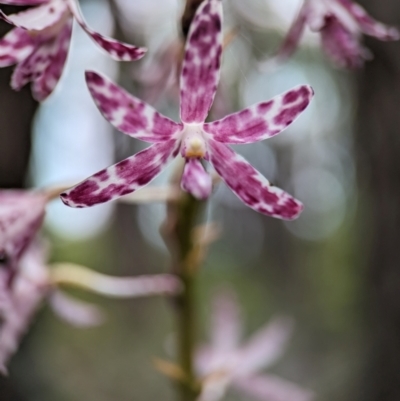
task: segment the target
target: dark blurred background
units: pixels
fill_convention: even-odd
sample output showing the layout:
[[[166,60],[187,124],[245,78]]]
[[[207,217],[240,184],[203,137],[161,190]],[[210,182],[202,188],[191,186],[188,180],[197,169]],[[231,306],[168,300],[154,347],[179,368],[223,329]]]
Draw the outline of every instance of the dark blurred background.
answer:
[[[234,0],[226,1],[226,32],[239,27],[225,53],[221,87],[213,110],[215,117],[268,98],[301,83],[310,83],[317,93],[313,105],[289,130],[277,137],[259,144],[237,147],[239,151],[276,184],[297,196],[307,207],[300,220],[288,224],[261,216],[246,208],[222,185],[206,207],[209,218],[222,224],[223,237],[213,245],[199,279],[200,341],[206,340],[211,294],[226,283],[236,290],[245,312],[247,332],[252,332],[276,314],[288,314],[296,318],[296,331],[284,357],[273,367],[273,371],[317,392],[317,401],[400,401],[400,256],[399,249],[400,210],[400,44],[365,40],[375,56],[361,71],[350,72],[335,69],[321,52],[315,35],[306,35],[300,52],[280,70],[261,70],[258,63],[277,47],[301,3],[297,0]],[[8,87],[12,68],[0,69],[0,187],[7,188],[73,183],[139,149],[141,144],[111,130],[92,104],[83,81],[83,70],[90,67],[104,72],[173,118],[178,118],[173,49],[179,35],[178,23],[184,2],[176,0],[117,0],[110,2],[82,1],[84,14],[95,29],[149,47],[149,55],[134,65],[118,65],[112,62],[75,26],[73,46],[63,78],[55,93],[40,107],[32,100],[28,87],[17,94]],[[175,399],[171,383],[152,367],[153,356],[170,357],[175,322],[167,301],[160,299],[111,301],[76,293],[103,306],[109,317],[104,327],[79,331],[60,322],[45,305],[10,365],[10,378],[0,378],[0,401],[90,401]],[[108,205],[86,211],[70,210],[56,202],[49,208],[45,233],[53,242],[52,260],[76,262],[115,275],[155,273],[168,270],[169,260],[157,229],[165,214],[164,205]],[[400,26],[400,3],[396,0],[364,0],[359,2],[377,19]],[[156,181],[163,184],[168,178],[168,171]],[[235,394],[229,394],[229,399],[240,400]],[[10,28],[0,25],[2,34]]]

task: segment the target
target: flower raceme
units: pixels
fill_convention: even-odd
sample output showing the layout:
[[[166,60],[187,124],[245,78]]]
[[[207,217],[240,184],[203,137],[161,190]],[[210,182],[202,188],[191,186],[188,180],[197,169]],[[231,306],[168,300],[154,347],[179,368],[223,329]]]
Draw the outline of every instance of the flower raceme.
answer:
[[[304,0],[303,6],[288,33],[277,55],[277,59],[281,61],[286,59],[291,56],[298,46],[300,40],[306,25],[313,31],[321,34],[322,45],[324,50],[334,63],[341,67],[352,68],[357,68],[363,65],[364,60],[371,58],[371,52],[361,44],[361,35],[364,34],[375,37],[383,41],[398,40],[400,37],[400,32],[396,28],[387,26],[375,20],[359,5],[349,0]]]
[[[158,175],[165,165],[179,154],[186,160],[181,183],[183,189],[199,199],[208,197],[212,189],[211,178],[203,167],[202,160],[208,161],[231,189],[244,203],[257,211],[270,216],[286,219],[296,218],[302,210],[302,204],[281,189],[275,187],[244,159],[225,144],[241,144],[257,142],[278,134],[294,121],[308,105],[313,95],[313,90],[308,86],[300,86],[270,100],[252,106],[215,122],[204,123],[213,102],[219,80],[222,51],[222,5],[220,0],[205,0],[199,8],[191,26],[186,45],[180,80],[180,110],[181,122],[177,123],[163,116],[147,104],[131,95],[104,77],[94,72],[86,72],[86,78],[89,90],[103,116],[119,130],[133,137],[154,144],[148,148],[94,175],[60,195],[63,202],[71,207],[87,207],[113,200],[141,188]]]
[[[82,16],[78,5],[77,0],[0,0],[1,4],[36,6],[24,11],[6,16],[1,10],[0,17],[15,27],[0,40],[0,67],[4,67],[17,64],[10,83],[13,89],[19,90],[26,84],[32,81],[32,93],[36,100],[43,101],[52,93],[60,78],[66,61],[72,33],[72,23],[74,18],[91,38],[112,57],[119,61],[130,61],[140,59],[145,53],[145,49],[140,48],[105,37],[94,31],[87,25]]]

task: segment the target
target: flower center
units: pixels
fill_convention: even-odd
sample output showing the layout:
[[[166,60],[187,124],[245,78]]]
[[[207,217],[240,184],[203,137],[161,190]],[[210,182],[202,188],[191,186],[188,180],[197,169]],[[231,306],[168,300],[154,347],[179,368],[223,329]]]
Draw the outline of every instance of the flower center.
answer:
[[[185,124],[184,129],[182,133],[182,138],[181,153],[182,157],[187,158],[203,158],[206,154],[206,144],[205,139],[203,133],[202,124]]]

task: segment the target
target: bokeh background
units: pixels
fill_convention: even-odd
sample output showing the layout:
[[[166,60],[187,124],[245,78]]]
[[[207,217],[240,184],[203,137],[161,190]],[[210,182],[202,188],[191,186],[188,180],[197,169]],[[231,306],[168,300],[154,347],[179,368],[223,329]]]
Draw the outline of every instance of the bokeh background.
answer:
[[[225,51],[221,83],[212,114],[216,118],[304,83],[311,84],[317,94],[310,108],[284,133],[263,143],[241,146],[237,149],[273,182],[301,199],[307,208],[298,221],[286,223],[262,216],[245,207],[221,184],[206,206],[207,218],[222,224],[222,237],[212,247],[198,279],[199,341],[206,341],[212,295],[222,286],[231,286],[238,294],[246,321],[246,332],[250,333],[279,313],[294,317],[297,327],[285,355],[271,370],[317,392],[317,401],[400,401],[400,44],[366,40],[376,57],[360,71],[336,70],[321,52],[317,35],[307,33],[295,57],[278,69],[264,62],[277,48],[299,8],[301,0],[225,0],[225,31],[230,40]],[[0,188],[39,187],[75,182],[141,149],[142,144],[116,131],[100,116],[84,85],[83,70],[90,68],[103,72],[174,119],[178,116],[176,59],[179,54],[180,18],[184,4],[182,0],[81,0],[84,15],[96,30],[149,48],[149,54],[140,62],[120,65],[110,60],[75,26],[72,50],[62,80],[54,94],[40,106],[32,100],[28,88],[16,94],[8,87],[12,68],[0,69]],[[128,301],[113,301],[76,294],[99,304],[107,311],[108,321],[100,328],[77,330],[61,322],[44,306],[10,366],[10,378],[0,378],[0,401],[84,401],[176,400],[170,381],[154,370],[151,358],[170,356],[174,333],[174,315],[166,299],[144,299]],[[72,210],[55,201],[48,209],[45,232],[52,242],[52,261],[72,261],[114,275],[129,275],[166,272],[169,266],[169,256],[157,230],[165,215],[165,206],[108,204],[88,210]],[[360,1],[377,19],[400,26],[400,3],[396,0],[366,0]],[[155,184],[166,183],[170,169],[157,179]],[[228,400],[242,400],[237,395],[229,393]],[[10,28],[5,24],[0,25],[3,34]]]

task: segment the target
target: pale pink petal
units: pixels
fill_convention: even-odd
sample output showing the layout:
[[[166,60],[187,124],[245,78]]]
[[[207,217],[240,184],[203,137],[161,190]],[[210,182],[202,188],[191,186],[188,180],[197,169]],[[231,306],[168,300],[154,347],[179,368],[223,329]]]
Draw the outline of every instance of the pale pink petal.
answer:
[[[25,30],[21,28],[14,28],[3,37],[0,41],[0,67],[6,67],[20,62],[29,56],[33,51],[35,47],[35,41],[31,35]]]
[[[101,47],[114,59],[118,61],[132,61],[137,60],[143,57],[147,50],[143,48],[141,48],[125,43],[120,42],[111,38],[106,37],[96,32],[89,27],[86,23],[81,13],[77,0],[67,0],[69,7],[75,18],[79,24],[92,39]]]
[[[258,376],[236,379],[234,380],[232,384],[234,388],[242,392],[246,397],[250,397],[260,401],[310,401],[314,399],[314,395],[311,391],[304,389],[293,383],[272,375],[264,375],[262,376]]]
[[[211,340],[212,348],[217,352],[229,352],[235,350],[238,346],[241,338],[242,330],[242,322],[240,310],[235,294],[231,291],[226,289],[219,292],[213,301],[212,311],[211,334]]]
[[[32,89],[33,95],[37,101],[44,101],[52,92],[57,84],[60,78],[67,58],[72,31],[72,21],[68,21],[57,36],[44,42],[25,60],[17,66],[12,77],[11,86],[16,90],[20,89],[29,82],[33,82]]]
[[[373,36],[381,40],[396,40],[400,39],[400,33],[398,29],[393,27],[388,26],[377,21],[370,16],[363,7],[349,0],[335,0],[339,3],[350,13],[357,22],[363,32],[368,35]]]
[[[247,205],[258,212],[274,217],[289,220],[295,219],[301,212],[303,208],[302,204],[284,191],[270,184],[266,178],[264,177],[243,158],[226,145],[209,139],[210,161],[217,172],[236,195]]]
[[[30,8],[27,10],[6,16],[0,9],[0,17],[12,25],[37,33],[46,30],[50,27],[53,27],[59,23],[64,23],[63,19],[67,18],[69,13],[67,4],[62,0],[52,0],[37,7]]]
[[[92,292],[110,297],[123,298],[137,297],[161,294],[176,294],[180,292],[182,288],[182,283],[178,277],[170,274],[147,275],[132,277],[118,277],[105,275],[79,265],[67,263],[62,263],[53,265],[52,274],[53,281],[60,285],[67,285],[84,289]]]
[[[324,27],[321,31],[321,39],[323,48],[326,53],[334,63],[341,67],[354,69],[363,66],[364,61],[371,58],[371,54],[367,49],[363,47],[358,36],[352,32],[351,32],[334,16],[330,16],[326,18],[326,22]]]
[[[305,3],[301,9],[285,37],[283,42],[278,51],[275,58],[279,62],[283,62],[290,58],[297,49],[299,45],[301,39],[303,35],[307,19],[307,8]]]
[[[49,296],[49,302],[51,307],[57,316],[69,324],[78,327],[92,327],[101,325],[105,319],[104,314],[98,306],[70,297],[67,293],[57,290]]]
[[[74,187],[60,195],[63,202],[67,205],[73,207],[88,207],[113,200],[132,192],[146,185],[157,176],[166,165],[178,154],[180,143],[174,140],[156,144],[108,168],[101,171]]]
[[[100,111],[107,120],[119,130],[133,137],[147,142],[156,143],[171,140],[173,136],[182,130],[182,125],[175,122],[157,112],[154,108],[130,94],[120,87],[101,75],[91,71],[86,71],[86,79],[89,90],[96,104]]]
[[[239,356],[240,363],[237,367],[235,373],[239,375],[248,375],[270,366],[280,358],[285,350],[289,339],[292,333],[293,326],[293,322],[290,318],[279,317],[274,319],[255,333],[241,349]]]
[[[204,122],[211,107],[216,91],[219,79],[222,50],[222,4],[221,0],[206,0],[200,6],[191,25],[186,45],[180,81],[181,97],[181,120],[186,123],[200,123]]]
[[[15,264],[30,243],[43,222],[45,211],[46,202],[47,200],[44,194],[31,191],[4,190],[0,192],[0,253],[2,253],[2,260],[6,259],[5,264]]]
[[[309,105],[314,93],[310,86],[302,85],[304,86],[297,87],[266,102],[259,103],[241,111],[228,116],[220,120],[210,123],[204,124],[204,130],[212,135],[213,139],[220,142],[237,144],[242,143],[253,143],[277,135],[290,125],[305,109]]]
[[[186,161],[182,177],[181,184],[182,189],[192,195],[196,198],[202,200],[208,198],[211,193],[212,189],[212,180],[209,174],[205,170],[199,159],[191,158]]]

